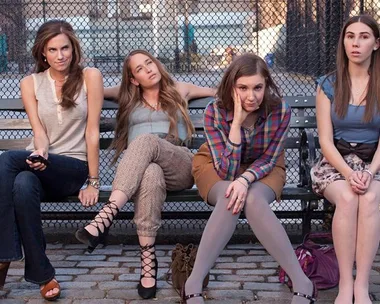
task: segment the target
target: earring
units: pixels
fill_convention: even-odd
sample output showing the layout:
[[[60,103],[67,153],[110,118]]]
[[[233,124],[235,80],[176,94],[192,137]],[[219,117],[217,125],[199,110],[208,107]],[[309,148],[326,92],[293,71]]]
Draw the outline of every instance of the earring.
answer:
[[[42,60],[45,62],[47,62],[47,59],[45,58]]]

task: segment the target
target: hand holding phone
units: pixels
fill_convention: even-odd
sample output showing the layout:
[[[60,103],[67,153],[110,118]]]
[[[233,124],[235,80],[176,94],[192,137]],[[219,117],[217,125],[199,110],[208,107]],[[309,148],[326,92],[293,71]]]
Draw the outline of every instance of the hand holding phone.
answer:
[[[39,162],[45,165],[46,166],[48,166],[50,163],[47,159],[40,155],[36,155],[38,154],[34,155],[31,155],[26,158],[33,163],[35,163]]]

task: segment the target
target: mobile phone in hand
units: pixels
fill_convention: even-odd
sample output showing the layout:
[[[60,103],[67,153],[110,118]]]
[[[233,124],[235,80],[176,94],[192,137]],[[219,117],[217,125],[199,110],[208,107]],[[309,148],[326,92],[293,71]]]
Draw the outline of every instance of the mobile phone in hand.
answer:
[[[46,159],[40,155],[31,155],[26,158],[33,163],[35,163],[39,162],[47,166],[51,163]]]

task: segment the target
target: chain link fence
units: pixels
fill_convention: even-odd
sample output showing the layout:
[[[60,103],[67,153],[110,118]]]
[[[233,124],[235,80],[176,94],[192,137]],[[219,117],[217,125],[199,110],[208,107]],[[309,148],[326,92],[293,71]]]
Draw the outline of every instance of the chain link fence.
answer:
[[[365,12],[372,14],[376,19],[380,20],[380,3],[376,0],[344,1],[324,0],[290,0],[286,1],[266,0],[132,0],[127,1],[115,0],[0,0],[0,52],[1,94],[2,98],[19,97],[19,80],[33,69],[33,63],[30,51],[37,29],[44,21],[55,18],[65,19],[73,25],[81,42],[84,54],[84,65],[98,67],[103,73],[106,85],[114,85],[120,81],[120,74],[124,57],[131,51],[138,48],[145,49],[157,56],[166,66],[176,79],[189,81],[206,86],[216,86],[225,68],[236,54],[244,52],[253,52],[265,58],[284,95],[307,95],[314,94],[315,87],[314,78],[333,69],[335,60],[335,49],[339,33],[343,23],[349,16]]]
[[[276,82],[284,95],[314,95],[316,78],[334,69],[337,40],[343,24],[348,17],[361,13],[369,13],[380,22],[380,1],[376,0],[286,0],[138,0],[0,0],[0,100],[6,98],[20,98],[19,81],[33,70],[31,50],[38,26],[50,19],[64,19],[71,23],[79,37],[84,55],[84,65],[97,67],[103,74],[105,87],[120,83],[124,57],[134,49],[145,49],[159,58],[176,80],[193,82],[198,85],[214,87],[218,84],[225,69],[236,55],[246,52],[253,52],[265,59]],[[296,184],[298,180],[297,171],[288,169],[298,166],[298,151],[287,151],[288,171],[287,182]],[[100,172],[103,184],[111,184],[115,168],[110,168],[106,152],[102,152]],[[178,223],[174,219],[166,222],[167,227],[201,227],[205,221],[196,220]],[[300,205],[298,201],[287,201],[275,205],[274,210],[288,210]],[[8,131],[0,134],[2,138],[31,136],[24,133]],[[79,205],[53,204],[62,211],[82,209]],[[292,230],[298,230],[300,221],[292,219],[283,221]],[[24,115],[17,112],[1,112],[0,117],[18,118]],[[103,111],[102,116],[114,117],[115,111]],[[52,225],[64,226],[71,223],[51,221]],[[120,222],[119,225],[132,227],[130,222]],[[174,208],[175,204],[169,202],[165,208]],[[193,208],[204,208],[204,204],[200,203]],[[52,204],[45,204],[43,208],[53,208]],[[243,220],[241,227],[247,227],[247,223]],[[127,204],[126,211],[134,207]],[[314,225],[320,227],[320,222]]]

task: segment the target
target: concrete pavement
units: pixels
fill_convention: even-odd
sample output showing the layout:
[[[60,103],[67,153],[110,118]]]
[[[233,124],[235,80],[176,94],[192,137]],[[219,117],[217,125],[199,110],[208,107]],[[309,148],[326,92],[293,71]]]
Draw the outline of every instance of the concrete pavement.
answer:
[[[138,253],[138,245],[111,245],[101,249],[97,249],[91,254],[85,253],[84,245],[55,243],[48,245],[47,252],[56,270],[56,277],[60,282],[62,290],[61,298],[58,303],[80,304],[95,303],[103,304],[112,303],[118,304],[163,303],[179,303],[179,297],[176,292],[166,281],[166,275],[171,259],[171,250],[174,245],[158,245],[156,249],[159,263],[159,275],[157,299],[151,300],[143,300],[139,298],[136,289],[139,278],[140,259]],[[210,282],[206,291],[207,299],[206,303],[211,304],[219,303],[224,304],[269,304],[290,303],[291,295],[287,287],[278,282],[278,265],[262,246],[254,244],[236,244],[227,246],[211,271]],[[24,265],[22,261],[12,263],[9,272],[4,290],[0,291],[0,304],[7,304],[26,303],[31,304],[44,303],[39,294],[38,286],[28,283],[23,280]],[[376,303],[380,303],[380,250],[372,268],[371,281],[371,294]],[[325,291],[320,291],[318,304],[333,303],[337,288]]]

